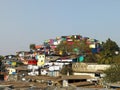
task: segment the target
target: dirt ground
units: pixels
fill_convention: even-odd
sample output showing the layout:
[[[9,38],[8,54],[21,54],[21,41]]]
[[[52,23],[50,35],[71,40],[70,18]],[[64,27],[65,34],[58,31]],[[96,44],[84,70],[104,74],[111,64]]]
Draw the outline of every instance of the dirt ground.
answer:
[[[0,82],[0,85],[10,85],[14,87],[15,88],[17,88],[15,90],[20,88],[28,88],[33,87],[40,88],[38,90],[42,89],[40,90],[42,90],[48,86],[47,80],[48,81],[49,80],[54,81],[54,83],[62,79],[60,78],[62,77],[56,77],[42,76],[29,76],[25,77],[26,79],[26,81],[5,81]],[[89,86],[85,86],[83,87],[92,88],[102,88],[102,86],[98,85],[91,85]],[[29,79],[33,80],[31,81],[27,81]],[[24,90],[26,89],[22,89]]]

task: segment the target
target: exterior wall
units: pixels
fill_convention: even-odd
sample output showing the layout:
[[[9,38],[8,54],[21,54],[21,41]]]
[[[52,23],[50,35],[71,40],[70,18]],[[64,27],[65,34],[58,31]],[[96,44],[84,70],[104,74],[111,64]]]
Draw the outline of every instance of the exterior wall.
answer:
[[[63,87],[68,87],[68,80],[63,80]]]
[[[41,75],[47,75],[48,74],[47,70],[41,69]]]
[[[8,81],[17,81],[17,75],[9,75],[8,77]]]
[[[95,76],[95,73],[76,73],[76,72],[72,74],[77,75],[88,75],[92,77],[93,78],[97,78],[99,77]],[[106,74],[102,73],[101,72],[100,77],[104,77],[105,75]]]
[[[73,63],[72,66],[73,71],[77,72],[81,72],[82,70],[82,72],[87,70],[87,64],[83,63]]]
[[[91,64],[81,63],[73,63],[72,66],[73,71],[78,72],[94,72],[100,70],[105,70],[110,67],[110,65],[106,65],[100,64],[99,65],[97,64],[93,65],[95,64]]]
[[[16,70],[13,68],[8,68],[9,72],[9,74],[16,74]]]
[[[45,55],[38,55],[37,57],[38,59],[37,66],[43,66],[45,63]]]
[[[28,71],[29,69],[28,75],[34,76],[39,75],[39,70],[38,72],[39,67],[34,65],[28,65]]]
[[[56,77],[60,76],[60,75],[59,71],[48,71],[48,76],[51,76]]]
[[[28,60],[28,65],[36,65],[37,63],[37,61],[35,60]]]
[[[93,73],[74,73],[74,75],[88,75],[92,77],[95,77],[95,74]]]
[[[96,71],[97,70],[105,70],[111,66],[109,65],[89,65],[88,64],[87,69],[92,71],[92,70]]]

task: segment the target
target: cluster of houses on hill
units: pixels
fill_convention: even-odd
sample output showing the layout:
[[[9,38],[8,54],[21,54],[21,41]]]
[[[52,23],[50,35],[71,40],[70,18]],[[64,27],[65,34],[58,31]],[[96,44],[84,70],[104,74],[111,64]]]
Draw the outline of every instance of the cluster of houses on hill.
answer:
[[[76,61],[76,63],[73,59],[69,58],[64,59],[60,58],[57,59],[53,61],[49,61],[51,60],[46,58],[49,58],[47,57],[43,54],[37,55],[36,54],[34,58],[33,55],[29,55],[31,56],[30,58],[25,60],[25,59],[23,58],[27,56],[21,56],[19,53],[19,58],[21,58],[21,60],[17,59],[14,58],[17,58],[13,56],[9,56],[4,60],[3,61],[5,66],[6,64],[6,68],[7,72],[4,77],[4,80],[9,81],[16,81],[18,80],[23,81],[27,80],[23,77],[28,76],[33,76],[33,77],[41,75],[45,76],[56,77],[62,76],[60,72],[65,65],[72,65],[71,68],[73,70],[73,74],[72,78],[67,78],[69,77],[64,78],[65,80],[68,79],[68,82],[72,82],[77,80],[87,82],[97,81],[101,78],[105,76],[104,75],[103,71],[111,66],[109,65],[101,65],[90,63],[85,63]],[[17,63],[18,65],[21,61],[24,65],[22,65],[18,66]],[[76,75],[79,76],[81,77],[76,79]],[[71,72],[68,72],[67,75],[71,77],[72,76],[68,74]]]
[[[80,61],[74,60],[74,58],[62,58],[59,56],[52,56],[51,53],[54,53],[55,49],[60,43],[61,41],[65,41],[71,45],[74,43],[74,40],[84,40],[87,42],[85,43],[89,45],[89,48],[91,48],[93,53],[99,52],[100,47],[100,43],[98,40],[94,39],[90,39],[86,37],[83,37],[79,35],[74,35],[70,36],[66,36],[58,37],[55,39],[51,39],[44,41],[44,44],[42,45],[36,45],[35,48],[37,50],[30,52],[32,51],[23,51],[17,52],[15,56],[14,55],[10,55],[6,56],[4,60],[2,60],[6,68],[5,68],[8,74],[5,74],[4,79],[5,80],[19,80],[17,79],[25,81],[24,75],[25,76],[27,75],[32,76],[36,76],[43,75],[55,77],[61,76],[60,70],[61,71],[63,67],[63,66],[72,64],[73,75],[81,75],[86,76],[84,75],[91,77],[91,78],[83,78],[81,79],[86,81],[93,80],[94,80],[99,77],[100,78],[104,76],[103,72],[102,71],[110,67],[109,65],[105,65],[89,64],[84,63]],[[47,52],[47,57],[46,55]],[[50,57],[49,55],[50,53]]]
[[[83,37],[80,35],[71,35],[69,36],[65,36],[57,37],[54,39],[45,40],[43,44],[41,45],[35,45],[35,50],[40,53],[44,53],[49,55],[54,54],[55,54],[59,55],[61,51],[57,52],[55,52],[55,50],[57,47],[61,42],[65,42],[71,46],[73,45],[75,41],[84,41],[86,45],[88,45],[91,50],[92,53],[96,53],[100,51],[101,47],[101,44],[98,40],[89,38],[87,37]]]

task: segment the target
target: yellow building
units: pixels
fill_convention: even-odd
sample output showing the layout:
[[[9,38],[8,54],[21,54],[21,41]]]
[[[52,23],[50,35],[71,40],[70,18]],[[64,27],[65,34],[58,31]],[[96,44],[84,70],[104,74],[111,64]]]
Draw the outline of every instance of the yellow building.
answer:
[[[43,66],[45,63],[45,55],[37,55],[38,63],[37,61],[37,66]]]

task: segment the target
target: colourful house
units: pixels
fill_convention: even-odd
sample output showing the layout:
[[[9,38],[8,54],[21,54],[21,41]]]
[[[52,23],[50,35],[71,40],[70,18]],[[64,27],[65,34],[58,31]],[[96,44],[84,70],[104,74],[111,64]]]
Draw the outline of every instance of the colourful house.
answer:
[[[37,55],[36,58],[38,61],[37,62],[37,66],[41,66],[40,67],[44,66],[45,62],[45,55],[44,54],[42,55]]]

